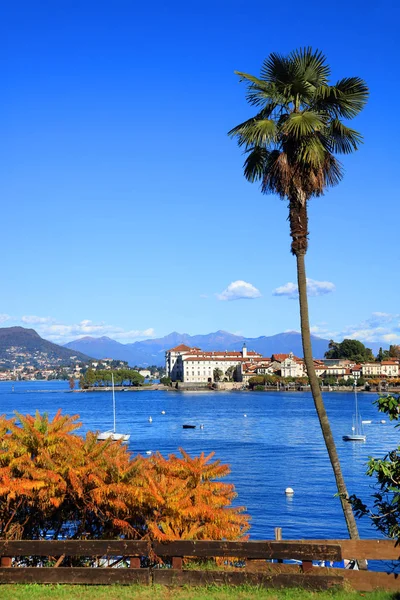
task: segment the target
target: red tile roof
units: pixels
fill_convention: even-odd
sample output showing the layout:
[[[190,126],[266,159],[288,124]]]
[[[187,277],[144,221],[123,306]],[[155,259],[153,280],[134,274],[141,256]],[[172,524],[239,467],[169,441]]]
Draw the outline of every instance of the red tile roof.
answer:
[[[184,363],[188,362],[209,361],[220,362],[224,361],[229,362],[245,361],[247,359],[240,356],[236,357],[222,356],[193,356],[189,355],[189,356],[184,358]]]
[[[169,350],[170,351],[190,351],[194,350],[192,348],[187,346],[188,345],[181,344]]]
[[[282,362],[288,358],[289,358],[290,354],[273,354],[271,358],[272,359],[278,362]],[[299,361],[303,362],[301,361],[303,360],[295,356],[293,356],[293,360],[297,362]]]

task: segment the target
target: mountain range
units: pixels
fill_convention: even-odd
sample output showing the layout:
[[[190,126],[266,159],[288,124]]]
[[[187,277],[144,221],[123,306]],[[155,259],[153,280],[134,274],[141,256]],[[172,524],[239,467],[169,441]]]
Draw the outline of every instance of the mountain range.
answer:
[[[205,351],[216,350],[240,350],[245,342],[248,349],[256,351],[265,356],[270,356],[274,353],[287,353],[292,352],[298,356],[303,356],[301,337],[299,332],[290,332],[282,333],[271,336],[263,336],[255,338],[248,338],[220,330],[206,335],[191,335],[174,332],[164,337],[123,344],[105,336],[98,338],[88,336],[73,341],[65,345],[66,348],[86,354],[96,358],[110,358],[127,361],[131,366],[145,366],[152,365],[163,366],[165,362],[165,351],[178,345],[183,344],[193,347],[198,347]],[[329,341],[312,335],[313,357],[322,359],[328,348]],[[374,343],[368,345],[376,354],[382,344]]]
[[[0,365],[4,368],[11,368],[18,364],[49,365],[69,365],[78,361],[87,362],[93,358],[108,358],[127,361],[130,366],[147,366],[152,365],[163,366],[165,362],[165,351],[180,344],[197,347],[207,351],[216,350],[240,350],[245,342],[248,349],[268,357],[273,354],[293,352],[297,356],[303,356],[300,333],[291,331],[270,336],[262,336],[255,338],[248,338],[220,330],[206,335],[192,335],[173,332],[164,337],[123,344],[105,336],[97,338],[93,337],[83,337],[61,346],[44,339],[32,328],[16,327],[0,328]],[[313,357],[322,358],[327,350],[329,341],[312,335]],[[385,349],[387,344],[375,342],[367,344],[375,355],[381,346]]]

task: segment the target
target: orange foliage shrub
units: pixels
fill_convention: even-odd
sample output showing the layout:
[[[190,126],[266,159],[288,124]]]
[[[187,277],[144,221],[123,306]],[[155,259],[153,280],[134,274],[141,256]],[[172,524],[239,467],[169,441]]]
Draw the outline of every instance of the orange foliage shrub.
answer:
[[[242,538],[249,529],[249,517],[243,513],[244,508],[230,506],[236,494],[233,487],[218,480],[229,473],[228,466],[212,460],[213,454],[192,458],[181,449],[182,459],[172,454],[167,460],[158,454],[146,459],[139,455],[134,458],[123,444],[109,441],[98,443],[96,434],[89,432],[84,439],[76,433],[78,416],[62,416],[60,410],[51,421],[47,415],[17,415],[17,419],[0,418],[0,539],[116,538],[121,536],[136,539],[149,538],[163,540],[190,539],[223,539],[232,540]]]

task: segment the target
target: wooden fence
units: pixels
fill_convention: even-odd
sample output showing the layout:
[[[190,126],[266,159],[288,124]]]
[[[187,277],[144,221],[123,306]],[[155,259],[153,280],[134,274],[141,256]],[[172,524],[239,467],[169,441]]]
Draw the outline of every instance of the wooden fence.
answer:
[[[215,541],[176,541],[167,543],[123,540],[66,540],[62,541],[0,541],[0,584],[12,583],[93,584],[140,584],[187,585],[228,584],[232,585],[253,584],[269,587],[297,587],[315,590],[341,586],[346,582],[356,590],[367,591],[375,589],[400,590],[400,575],[393,573],[393,567],[389,563],[385,571],[362,571],[314,566],[312,561],[340,561],[344,558],[361,560],[400,561],[400,545],[390,540],[314,540],[229,542]],[[66,566],[70,557],[97,557],[98,567],[82,567]],[[52,566],[31,567],[19,566],[22,557],[43,557],[43,563],[51,562]],[[222,563],[228,563],[221,567],[196,569],[196,559],[209,559],[220,558]],[[282,562],[289,559],[298,560],[298,565]],[[190,565],[185,558],[192,560]]]

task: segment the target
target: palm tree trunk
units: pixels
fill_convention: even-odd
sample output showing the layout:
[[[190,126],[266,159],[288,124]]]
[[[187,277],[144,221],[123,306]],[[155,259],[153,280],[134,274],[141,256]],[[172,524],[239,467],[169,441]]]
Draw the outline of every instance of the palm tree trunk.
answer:
[[[314,402],[328,454],[331,462],[342,507],[349,535],[351,539],[360,539],[352,508],[348,500],[348,494],[342,472],[334,440],[320,390],[319,383],[315,370],[312,353],[308,306],[305,264],[305,253],[300,251],[296,253],[297,273],[300,306],[301,328],[302,342],[305,362]]]

